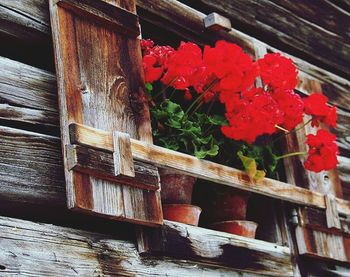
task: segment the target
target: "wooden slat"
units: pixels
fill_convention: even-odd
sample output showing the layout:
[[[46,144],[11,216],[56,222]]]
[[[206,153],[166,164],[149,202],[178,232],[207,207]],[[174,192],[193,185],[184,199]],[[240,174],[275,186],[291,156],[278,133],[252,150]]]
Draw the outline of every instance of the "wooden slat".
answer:
[[[306,255],[310,257],[318,258],[335,261],[350,263],[350,238],[337,234],[333,234],[325,232],[297,226],[296,231],[296,236],[297,240],[304,243],[298,243],[298,250],[301,255]]]
[[[81,10],[87,10],[100,18],[111,16],[123,25],[127,24],[130,28],[134,28],[137,23],[135,14],[129,21],[130,13],[135,13],[136,8],[134,1],[93,1],[87,0],[80,2],[73,0],[67,1],[74,4],[67,9],[66,5],[61,6],[62,1],[56,1],[50,0],[51,25],[54,42],[61,125],[61,130],[64,158],[68,207],[77,211],[104,216],[114,219],[149,225],[157,225],[162,223],[162,215],[159,191],[151,191],[100,179],[94,176],[68,169],[65,147],[70,144],[68,130],[69,123],[78,122],[110,131],[122,131],[137,139],[152,142],[152,136],[147,101],[145,97],[141,58],[140,44],[137,38],[124,35],[124,31],[120,33],[120,28],[111,28],[91,20],[80,13]],[[123,20],[114,16],[127,16]],[[128,12],[119,9],[124,7]],[[78,8],[78,12],[71,10]]]
[[[122,184],[126,184],[149,190],[157,190],[160,188],[159,183],[159,175],[156,167],[151,165],[136,161],[133,165],[135,169],[135,177],[115,175],[115,165],[112,153],[90,148],[84,147],[77,145],[70,145],[66,147],[68,162],[68,168],[71,170],[75,170],[86,174],[93,175],[99,178]]]
[[[150,229],[146,231],[148,246],[152,249],[151,253],[177,257],[225,266],[229,266],[240,270],[249,271],[254,271],[271,276],[293,276],[290,252],[289,248],[262,241],[210,230],[179,223],[175,223],[170,221],[165,221],[163,226],[157,229]]]
[[[320,210],[308,207],[305,207],[300,210],[301,225],[304,227],[308,227],[310,229],[314,229],[325,232],[331,233],[338,234],[338,235],[343,234],[349,237],[350,237],[350,220],[345,218],[340,217],[340,230],[336,229],[329,229],[327,225],[326,215],[325,212]]]
[[[262,181],[257,183],[251,182],[245,173],[239,170],[204,160],[201,160],[189,155],[166,149],[158,146],[133,139],[131,139],[131,147],[134,159],[154,164],[159,167],[166,168],[171,168],[186,174],[213,182],[230,186],[284,200],[299,204],[325,209],[325,200],[322,194],[267,178]],[[112,133],[77,124],[71,124],[70,128],[71,142],[91,147],[99,148],[109,151],[113,151]],[[350,215],[350,202],[337,197],[337,209],[339,213]]]
[[[147,277],[152,276],[165,276],[174,277],[183,276],[194,277],[201,276],[254,277],[263,276],[258,273],[246,273],[227,268],[213,266],[181,259],[174,258],[149,256],[144,258],[139,255],[133,242],[118,239],[115,235],[105,235],[68,228],[60,227],[48,224],[42,224],[4,217],[0,217],[0,276],[7,276],[133,276]]]
[[[0,126],[0,201],[3,210],[7,206],[13,205],[24,213],[27,207],[32,205],[36,205],[42,208],[42,210],[54,208],[63,212],[66,208],[66,200],[64,184],[64,176],[60,143],[59,138],[11,128],[4,127]]]

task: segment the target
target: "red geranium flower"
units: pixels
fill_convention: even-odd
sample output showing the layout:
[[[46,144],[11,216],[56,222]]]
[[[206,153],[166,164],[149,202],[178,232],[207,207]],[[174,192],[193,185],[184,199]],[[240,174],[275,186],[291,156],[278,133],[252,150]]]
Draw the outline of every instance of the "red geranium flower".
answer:
[[[335,142],[336,136],[329,132],[322,129],[317,132],[316,136],[312,134],[307,136],[307,143],[309,147],[308,155],[309,154],[307,159],[304,164],[305,168],[311,171],[318,172],[325,170],[329,170],[335,168],[338,162],[337,157],[338,151],[338,147]]]
[[[185,89],[196,84],[201,76],[200,72],[204,71],[203,70],[203,66],[202,51],[196,44],[190,43],[181,42],[180,47],[167,60],[165,64],[166,70],[165,74],[161,80],[164,84],[170,85],[177,89]]]
[[[234,92],[238,92],[247,89],[252,86],[257,75],[257,66],[248,55],[243,52],[242,48],[234,44],[223,41],[218,41],[213,49],[207,45],[204,49],[203,57],[205,66],[207,67],[209,72],[219,79],[219,87],[213,90],[229,90]]]
[[[283,113],[279,110],[276,102],[269,93],[265,92],[262,88],[255,88],[243,92],[241,97],[237,94],[232,97],[231,101],[225,102],[226,106],[230,112],[226,112],[226,117],[230,125],[221,128],[223,134],[228,137],[237,140],[242,140],[248,143],[253,143],[258,136],[265,134],[273,134],[276,130],[275,125],[283,122]]]
[[[332,127],[336,127],[336,122],[337,118],[336,109],[335,107],[329,107],[327,104],[328,98],[322,94],[316,93],[317,94],[312,94],[308,97],[304,99],[304,105],[305,113],[312,116],[312,126],[314,126],[318,127],[320,122],[322,122]]]
[[[258,60],[260,70],[260,74],[264,84],[269,86],[273,89],[278,89],[293,90],[297,84],[297,75],[298,73],[291,59],[282,56],[278,53],[268,53],[263,58]]]
[[[145,55],[142,60],[144,71],[145,79],[145,83],[151,83],[159,79],[161,76],[163,72],[163,68],[162,66],[160,67],[157,66],[157,60],[154,56],[150,55]]]
[[[164,70],[164,65],[167,59],[174,53],[174,49],[169,46],[154,46],[154,41],[147,39],[149,40],[141,40],[141,46],[143,54],[143,59],[142,59],[145,76],[145,82],[149,83],[153,82],[157,80],[161,77]]]
[[[284,114],[284,118],[282,126],[288,130],[294,129],[298,124],[302,122],[303,116],[304,103],[299,95],[292,90],[277,90],[272,93],[273,98],[277,103],[279,108]]]

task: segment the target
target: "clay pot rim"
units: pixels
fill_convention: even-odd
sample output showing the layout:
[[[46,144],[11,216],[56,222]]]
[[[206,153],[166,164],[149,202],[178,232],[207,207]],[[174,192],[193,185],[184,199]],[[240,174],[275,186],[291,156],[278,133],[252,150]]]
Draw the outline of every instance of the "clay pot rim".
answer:
[[[221,224],[237,223],[246,223],[254,225],[257,227],[259,224],[253,221],[245,220],[225,220],[227,221],[222,221],[216,222],[211,224],[211,226],[213,226]]]
[[[199,206],[188,204],[162,204],[163,208],[164,206],[169,207],[181,207],[179,206],[183,207],[194,208],[200,211],[202,211],[202,210]]]

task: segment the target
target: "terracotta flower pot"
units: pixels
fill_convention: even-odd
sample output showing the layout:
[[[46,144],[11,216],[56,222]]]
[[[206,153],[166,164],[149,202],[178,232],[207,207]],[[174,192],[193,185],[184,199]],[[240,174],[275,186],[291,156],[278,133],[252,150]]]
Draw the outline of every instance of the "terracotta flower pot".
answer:
[[[166,204],[164,205],[163,206],[163,215],[164,219],[170,220],[195,226],[198,226],[199,218],[200,214],[202,210],[200,207],[192,205],[184,204]]]
[[[251,193],[233,189],[229,188],[230,189],[224,188],[220,188],[220,190],[217,190],[215,195],[213,195],[209,205],[206,209],[208,221],[211,222],[216,222],[232,220],[245,220],[246,218],[247,204]]]
[[[212,229],[219,231],[225,232],[250,238],[255,238],[256,228],[257,230],[258,224],[256,223],[251,221],[239,220],[234,220],[232,221],[224,221],[215,223],[211,225]]]
[[[191,204],[192,196],[193,186],[196,181],[195,177],[188,176],[174,172],[174,171],[166,169],[159,169],[160,178],[161,184],[161,193],[162,203],[167,204]]]

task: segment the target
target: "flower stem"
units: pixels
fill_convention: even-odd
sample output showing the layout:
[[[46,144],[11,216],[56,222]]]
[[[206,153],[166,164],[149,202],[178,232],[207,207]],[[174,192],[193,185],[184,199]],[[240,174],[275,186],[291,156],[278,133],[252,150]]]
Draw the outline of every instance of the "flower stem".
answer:
[[[279,129],[284,131],[284,134],[279,136],[271,142],[274,143],[276,142],[283,137],[293,133],[295,133],[300,130],[302,129],[312,121],[312,119],[310,119],[299,127],[294,129],[290,131],[287,130],[277,125],[274,126]]]
[[[189,115],[188,114],[193,107],[198,103],[211,88],[219,81],[219,79],[215,79],[206,89],[200,96],[195,99],[195,100],[188,108],[185,113],[185,115]]]
[[[179,77],[175,77],[168,85],[167,83],[167,86],[159,92],[152,97],[152,99],[156,99],[156,98],[164,93],[177,79]]]
[[[277,160],[289,157],[301,155],[305,155],[308,153],[304,151],[302,152],[296,152],[290,153],[280,156],[276,157]]]

